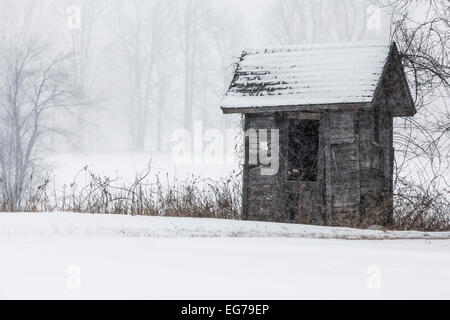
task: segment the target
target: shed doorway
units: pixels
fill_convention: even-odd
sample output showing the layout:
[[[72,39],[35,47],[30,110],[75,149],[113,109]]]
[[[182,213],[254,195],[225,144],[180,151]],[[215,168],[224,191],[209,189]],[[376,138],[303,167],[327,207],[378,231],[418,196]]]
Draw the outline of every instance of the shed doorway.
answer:
[[[289,127],[288,162],[288,181],[317,182],[318,174],[319,142],[319,135],[320,121],[316,120],[289,119]]]
[[[320,119],[290,118],[289,123],[288,137],[286,191],[287,191],[286,215],[288,220],[292,222],[308,224],[315,223],[318,215],[318,206],[320,203],[319,172],[320,144]]]

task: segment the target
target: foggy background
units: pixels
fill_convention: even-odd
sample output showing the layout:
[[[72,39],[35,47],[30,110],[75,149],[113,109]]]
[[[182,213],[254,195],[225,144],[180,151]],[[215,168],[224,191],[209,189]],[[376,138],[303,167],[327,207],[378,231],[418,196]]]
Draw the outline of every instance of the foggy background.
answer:
[[[378,17],[376,13],[370,11],[371,2],[358,0],[332,1],[261,1],[247,0],[243,1],[139,0],[124,1],[104,0],[54,1],[50,0],[30,1],[15,1],[1,0],[2,20],[1,31],[11,38],[28,36],[44,43],[55,53],[67,55],[67,63],[71,64],[71,78],[77,103],[72,106],[52,110],[48,120],[57,129],[47,137],[48,143],[41,145],[46,153],[91,152],[170,152],[172,131],[181,128],[190,128],[195,121],[202,121],[204,128],[222,129],[236,127],[236,118],[222,115],[219,106],[230,80],[233,65],[243,48],[260,46],[331,42],[366,41],[389,41],[389,14]]]

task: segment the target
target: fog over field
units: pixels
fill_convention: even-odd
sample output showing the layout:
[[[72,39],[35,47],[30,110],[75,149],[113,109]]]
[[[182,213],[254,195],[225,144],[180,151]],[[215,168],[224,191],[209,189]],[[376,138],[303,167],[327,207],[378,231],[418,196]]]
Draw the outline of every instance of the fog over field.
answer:
[[[206,129],[239,128],[239,118],[222,115],[219,106],[230,80],[234,63],[244,48],[259,46],[351,41],[387,41],[389,35],[388,10],[371,13],[369,1],[345,1],[341,3],[332,1],[288,1],[279,7],[277,1],[205,1],[172,0],[168,1],[108,1],[100,0],[62,1],[43,0],[37,1],[6,1],[1,2],[3,17],[1,30],[4,41],[4,54],[12,50],[17,54],[32,49],[48,62],[58,56],[58,68],[64,71],[64,92],[68,95],[60,105],[48,109],[42,116],[42,125],[46,132],[32,150],[33,154],[47,170],[49,154],[74,153],[137,152],[149,155],[153,152],[171,153],[173,146],[173,131],[192,128],[197,121]],[[353,17],[332,16],[335,11],[356,12]],[[304,26],[294,29],[300,18]],[[372,17],[374,25],[365,22]]]

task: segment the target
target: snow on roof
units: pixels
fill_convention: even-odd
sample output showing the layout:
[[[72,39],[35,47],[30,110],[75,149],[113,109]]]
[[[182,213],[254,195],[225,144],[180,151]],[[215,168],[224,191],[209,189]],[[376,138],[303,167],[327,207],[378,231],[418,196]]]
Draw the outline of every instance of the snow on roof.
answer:
[[[245,50],[238,62],[233,80],[227,93],[222,102],[223,109],[259,107],[273,107],[349,103],[364,103],[372,101],[390,51],[390,46],[377,43],[350,43],[350,44],[290,46]]]

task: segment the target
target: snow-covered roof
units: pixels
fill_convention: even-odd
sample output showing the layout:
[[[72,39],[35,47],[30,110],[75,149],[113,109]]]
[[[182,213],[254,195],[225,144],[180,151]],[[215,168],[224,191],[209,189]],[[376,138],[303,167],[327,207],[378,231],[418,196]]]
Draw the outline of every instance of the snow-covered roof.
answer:
[[[227,93],[222,102],[222,109],[228,109],[260,107],[276,107],[352,103],[368,103],[372,101],[379,82],[390,51],[390,45],[375,43],[352,43],[348,44],[293,46],[253,49],[244,51],[237,65],[233,80]]]

